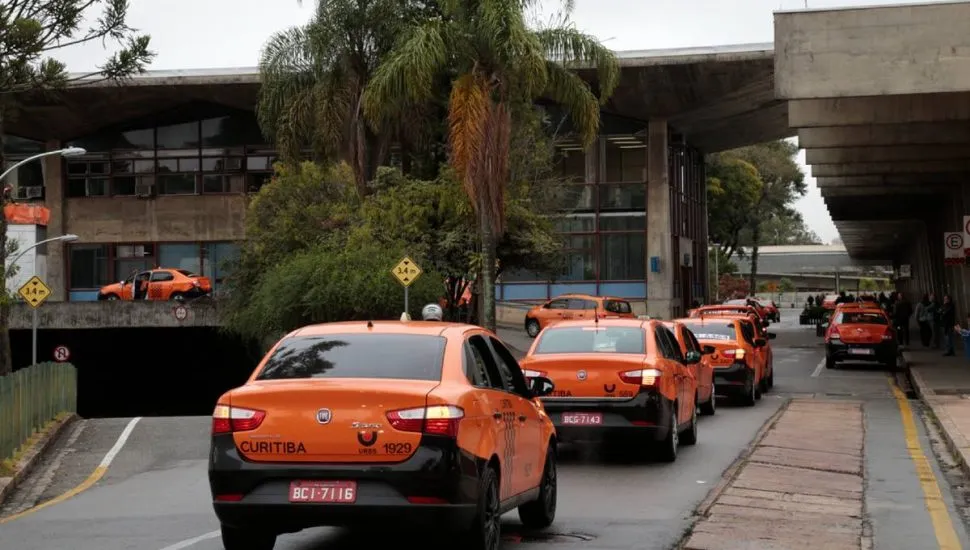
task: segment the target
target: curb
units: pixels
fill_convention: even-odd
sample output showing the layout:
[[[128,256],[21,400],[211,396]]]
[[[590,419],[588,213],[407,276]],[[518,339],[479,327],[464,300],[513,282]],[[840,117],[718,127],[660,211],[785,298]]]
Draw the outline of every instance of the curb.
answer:
[[[17,464],[17,469],[12,477],[6,477],[0,478],[0,504],[2,504],[5,500],[32,471],[45,456],[47,451],[66,427],[74,423],[79,418],[74,412],[69,415],[51,428],[29,449],[25,451],[24,456]]]
[[[739,455],[724,472],[716,485],[709,491],[707,495],[695,509],[690,524],[685,530],[682,537],[674,547],[675,550],[682,550],[689,540],[693,530],[699,521],[707,517],[711,508],[732,482],[736,479],[754,451],[781,417],[788,410],[793,398],[788,398],[779,408],[762,426],[749,444]]]
[[[964,439],[947,413],[939,407],[932,398],[937,395],[932,389],[927,387],[919,373],[911,368],[912,362],[904,351],[903,355],[912,385],[913,389],[920,400],[926,407],[927,416],[935,423],[943,437],[945,443],[951,454],[956,460],[964,475],[970,476],[970,458],[966,449],[970,449],[970,443],[963,440],[963,447],[957,439]]]

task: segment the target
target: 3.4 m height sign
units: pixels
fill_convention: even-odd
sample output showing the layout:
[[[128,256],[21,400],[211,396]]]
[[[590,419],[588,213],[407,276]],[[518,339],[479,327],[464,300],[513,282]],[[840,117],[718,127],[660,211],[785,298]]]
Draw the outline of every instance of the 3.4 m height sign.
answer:
[[[962,265],[965,260],[965,244],[964,231],[958,232],[944,232],[944,238],[945,250],[944,261],[945,265]]]

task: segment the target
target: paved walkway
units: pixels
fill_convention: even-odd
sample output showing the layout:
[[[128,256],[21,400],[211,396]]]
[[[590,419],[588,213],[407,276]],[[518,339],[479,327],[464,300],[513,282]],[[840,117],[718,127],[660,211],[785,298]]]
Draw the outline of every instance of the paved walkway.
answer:
[[[917,344],[903,354],[909,364],[914,388],[936,417],[943,429],[944,435],[955,456],[960,459],[965,470],[970,474],[970,359],[965,358],[959,349],[955,357],[944,357],[939,350],[919,348]]]
[[[802,549],[859,550],[863,536],[863,465],[864,431],[862,403],[855,401],[840,401],[795,399],[757,445],[736,475],[697,524],[685,546],[685,550]]]

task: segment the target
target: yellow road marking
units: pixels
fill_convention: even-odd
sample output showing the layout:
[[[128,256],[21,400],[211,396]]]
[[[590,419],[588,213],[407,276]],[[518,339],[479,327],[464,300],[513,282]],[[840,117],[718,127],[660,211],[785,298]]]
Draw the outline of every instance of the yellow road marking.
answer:
[[[963,550],[955,530],[938,482],[932,467],[921,446],[913,412],[906,396],[896,384],[894,379],[890,378],[889,382],[901,413],[903,427],[906,445],[913,463],[923,491],[927,510],[930,516],[939,548],[943,550]]]

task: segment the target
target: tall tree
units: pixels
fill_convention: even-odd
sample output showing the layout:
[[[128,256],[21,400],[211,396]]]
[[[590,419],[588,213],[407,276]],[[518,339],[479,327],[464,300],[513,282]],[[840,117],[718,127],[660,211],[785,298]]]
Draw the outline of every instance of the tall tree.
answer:
[[[761,228],[761,239],[758,245],[815,245],[822,244],[822,239],[807,226],[800,212],[789,206],[785,206],[776,215],[764,221]],[[741,232],[740,239],[741,246],[751,246],[752,242],[750,226]]]
[[[127,25],[128,0],[4,0],[0,5],[0,168],[6,165],[3,153],[4,120],[16,115],[21,101],[39,93],[53,93],[83,81],[87,83],[100,80],[120,80],[142,71],[155,55],[149,49],[150,38]],[[49,57],[61,49],[95,41],[113,41],[120,47],[96,70],[84,75],[70,76],[64,63]],[[11,372],[9,329],[10,298],[4,293],[0,305],[0,376]],[[0,213],[0,266],[5,266],[8,249],[6,218]],[[0,212],[10,199],[5,191],[0,197]],[[92,28],[82,28],[85,19],[96,21]]]
[[[312,150],[317,159],[345,160],[353,168],[358,192],[366,195],[366,185],[375,175],[377,167],[386,161],[392,139],[406,137],[420,142],[422,136],[416,131],[428,128],[419,122],[427,114],[420,106],[410,105],[402,108],[397,118],[389,118],[372,128],[364,121],[362,107],[363,93],[376,69],[398,39],[406,24],[434,14],[434,3],[418,0],[320,0],[314,15],[306,25],[293,27],[276,33],[263,48],[259,65],[262,82],[256,110],[260,126],[267,138],[273,140],[284,159],[296,165],[305,150]]]
[[[510,144],[514,111],[544,95],[562,105],[569,114],[582,142],[589,147],[598,133],[600,104],[610,97],[618,82],[620,68],[614,54],[591,36],[580,32],[566,21],[541,30],[530,29],[524,11],[540,4],[538,0],[441,0],[441,16],[412,26],[375,74],[364,95],[364,111],[373,125],[380,128],[401,114],[404,103],[420,104],[434,98],[436,79],[443,73],[453,75],[448,102],[450,160],[476,213],[482,252],[481,269],[482,325],[495,329],[496,246],[505,229],[505,188],[508,182]],[[579,64],[598,68],[599,96],[571,69]]]
[[[707,159],[707,182],[709,238],[717,244],[720,251],[729,260],[740,249],[742,232],[749,226],[752,213],[761,194],[762,184],[757,168],[747,161],[726,153],[710,155]]]

